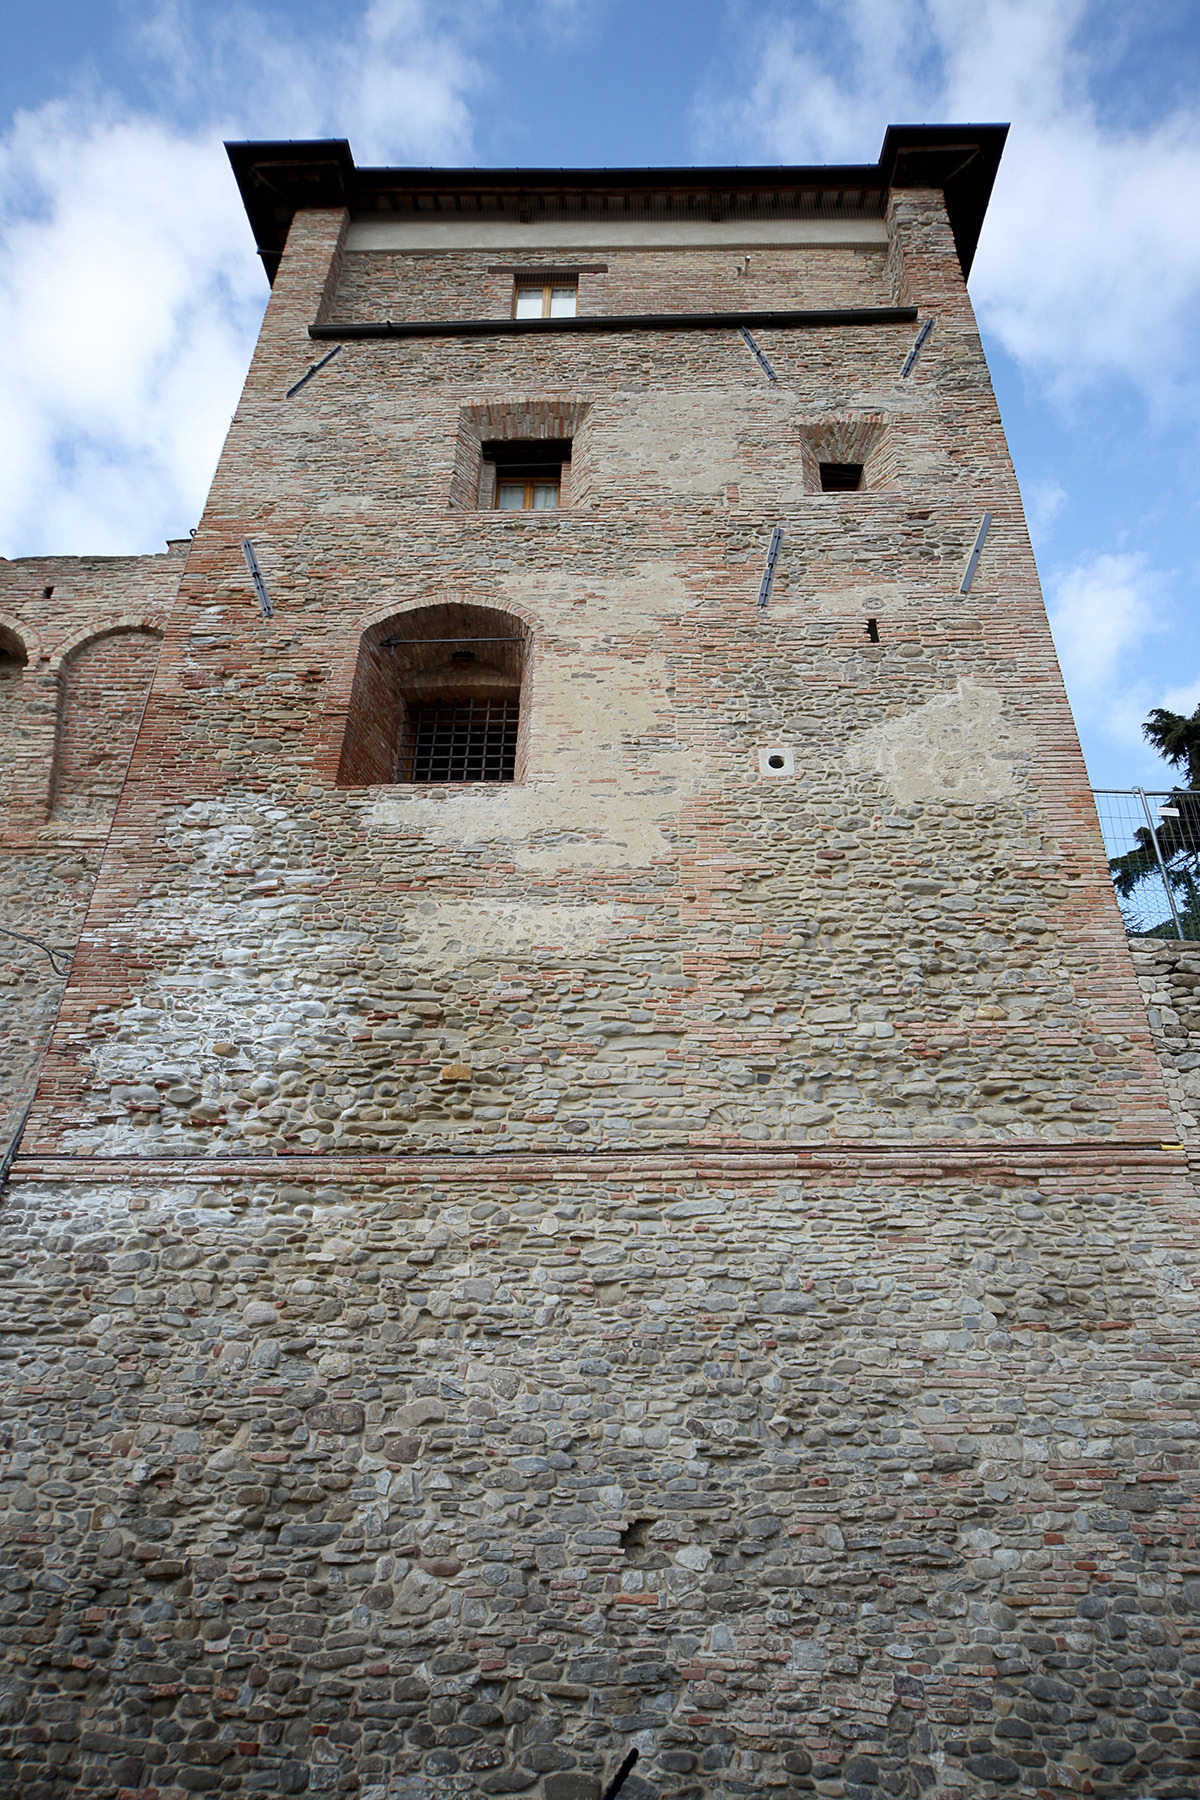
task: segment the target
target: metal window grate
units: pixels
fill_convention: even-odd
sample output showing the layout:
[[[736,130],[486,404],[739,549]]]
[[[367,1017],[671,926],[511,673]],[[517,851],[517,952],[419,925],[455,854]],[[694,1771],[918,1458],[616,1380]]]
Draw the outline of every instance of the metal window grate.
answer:
[[[515,699],[472,699],[418,703],[410,706],[407,739],[401,761],[400,779],[416,783],[479,782],[511,782],[514,778],[518,726],[519,702]]]

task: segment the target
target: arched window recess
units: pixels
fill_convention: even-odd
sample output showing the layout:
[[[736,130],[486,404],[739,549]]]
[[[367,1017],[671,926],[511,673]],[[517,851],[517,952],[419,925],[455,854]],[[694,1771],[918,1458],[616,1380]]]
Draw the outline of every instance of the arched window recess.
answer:
[[[504,783],[518,779],[521,756],[521,704],[529,635],[513,615],[483,606],[444,603],[393,616],[365,634],[359,659],[339,778],[342,785],[389,783],[417,784]]]

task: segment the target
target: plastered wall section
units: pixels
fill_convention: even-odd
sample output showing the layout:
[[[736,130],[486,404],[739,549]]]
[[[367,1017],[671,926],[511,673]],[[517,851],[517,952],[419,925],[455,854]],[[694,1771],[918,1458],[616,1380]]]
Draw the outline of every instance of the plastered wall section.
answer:
[[[770,384],[734,333],[351,344],[291,401],[284,391],[313,357],[307,330],[338,278],[341,214],[300,214],[190,560],[62,1022],[33,1141],[65,1150],[208,1150],[752,1140],[1170,1136],[1170,1124],[1105,868],[1001,427],[939,196],[913,192],[893,201],[888,292],[937,320],[911,378],[898,378],[913,330],[895,325],[762,334],[780,381]],[[504,789],[335,788],[361,633],[408,609],[445,600],[487,605],[529,632],[525,779]],[[464,408],[536,401],[578,404],[587,500],[553,515],[496,515],[447,505]],[[806,487],[804,444],[864,418],[891,443],[888,484],[841,496]],[[262,622],[240,556],[252,536],[277,610]],[[956,592],[984,508],[996,521],[970,595]],[[769,608],[754,604],[774,524],[785,536]],[[777,744],[794,751],[794,777],[764,779],[758,751]]]

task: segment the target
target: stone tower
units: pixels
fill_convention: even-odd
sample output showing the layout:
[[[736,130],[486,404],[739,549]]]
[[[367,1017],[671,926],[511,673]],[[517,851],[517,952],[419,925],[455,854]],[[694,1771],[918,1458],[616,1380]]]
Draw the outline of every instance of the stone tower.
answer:
[[[966,284],[1004,128],[893,128],[876,166],[832,168],[470,172],[357,169],[344,142],[241,144],[230,154],[273,290],[245,389],[195,538],[163,558],[0,565],[9,792],[5,918],[60,946],[92,893],[6,1201],[5,1729],[22,1794],[178,1800],[196,1794],[596,1800],[631,1748],[641,1753],[622,1800],[734,1798],[1196,1793],[1196,1200],[1118,915]],[[24,1010],[7,1059],[18,1114],[53,998],[18,944],[12,969]]]

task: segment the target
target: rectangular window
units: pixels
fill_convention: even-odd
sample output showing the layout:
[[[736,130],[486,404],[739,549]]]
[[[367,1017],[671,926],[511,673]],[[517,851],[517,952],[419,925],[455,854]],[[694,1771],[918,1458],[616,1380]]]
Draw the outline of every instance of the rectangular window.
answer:
[[[819,466],[821,489],[825,491],[857,491],[862,487],[863,463],[839,463],[821,462]]]
[[[511,782],[514,778],[519,716],[518,699],[446,699],[409,704],[406,739],[398,779],[415,783],[482,782]]]
[[[558,508],[560,495],[560,479],[523,480],[511,478],[506,475],[498,477],[496,489],[496,508],[503,510],[541,510]]]
[[[553,510],[563,504],[563,494],[570,468],[571,441],[564,439],[487,440],[482,447],[481,505],[499,510]]]
[[[541,318],[574,317],[577,311],[577,281],[558,278],[552,281],[543,282],[534,277],[518,277],[515,286],[513,313],[514,318]]]

